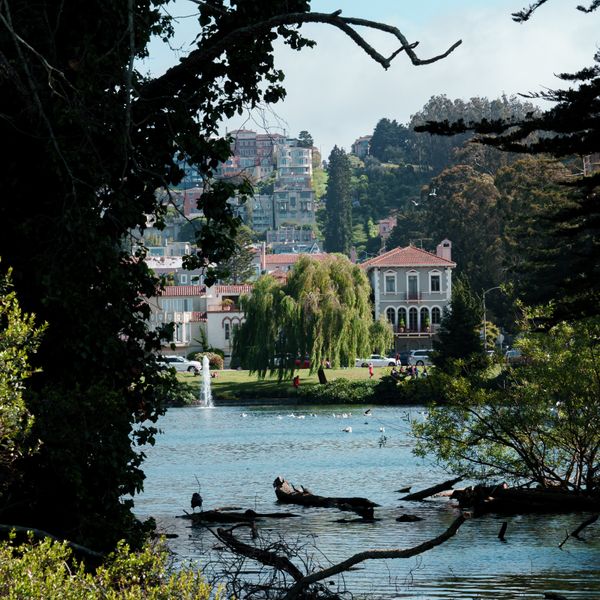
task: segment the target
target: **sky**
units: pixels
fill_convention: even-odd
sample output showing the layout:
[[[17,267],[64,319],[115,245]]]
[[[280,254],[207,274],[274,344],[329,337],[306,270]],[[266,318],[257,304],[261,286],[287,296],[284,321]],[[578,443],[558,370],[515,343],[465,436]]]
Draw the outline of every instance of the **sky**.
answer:
[[[462,40],[462,45],[446,58],[434,64],[415,67],[401,52],[387,71],[369,57],[347,36],[331,26],[310,24],[302,27],[303,34],[317,42],[316,48],[296,52],[281,44],[276,47],[275,64],[285,72],[286,99],[263,112],[243,115],[224,124],[223,131],[242,127],[259,131],[278,132],[296,136],[302,130],[309,131],[325,159],[335,144],[349,151],[352,143],[359,136],[371,134],[378,121],[385,117],[405,124],[433,95],[444,94],[452,99],[485,96],[489,98],[538,91],[559,86],[555,73],[576,71],[590,65],[600,43],[600,11],[587,15],[575,9],[583,0],[553,0],[541,7],[528,23],[516,24],[510,15],[528,5],[532,0],[312,0],[313,12],[332,12],[342,8],[342,15],[380,21],[398,27],[410,42],[420,41],[416,51],[420,58],[427,58],[443,52],[457,40]],[[187,0],[176,0],[169,11],[179,18],[177,24],[176,51],[157,41],[151,45],[149,58],[142,68],[157,75],[176,62],[193,40],[198,28],[194,18],[195,5]],[[397,40],[388,35],[363,29],[364,37],[385,56],[397,48]]]

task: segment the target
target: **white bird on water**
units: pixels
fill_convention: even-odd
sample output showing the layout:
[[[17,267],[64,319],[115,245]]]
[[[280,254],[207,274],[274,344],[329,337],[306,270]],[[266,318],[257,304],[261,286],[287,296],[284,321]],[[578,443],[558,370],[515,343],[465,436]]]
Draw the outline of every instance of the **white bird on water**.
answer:
[[[352,427],[349,426],[342,429],[343,432],[351,433],[352,431]]]

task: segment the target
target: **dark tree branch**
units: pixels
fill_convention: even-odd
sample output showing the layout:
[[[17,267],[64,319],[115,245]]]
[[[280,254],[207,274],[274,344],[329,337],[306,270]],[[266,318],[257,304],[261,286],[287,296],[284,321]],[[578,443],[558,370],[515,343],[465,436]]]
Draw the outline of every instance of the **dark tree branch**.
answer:
[[[367,560],[382,559],[407,558],[421,554],[443,543],[456,534],[459,528],[465,522],[465,517],[461,514],[450,526],[445,532],[434,538],[412,548],[406,549],[393,549],[369,550],[358,553],[339,563],[327,568],[304,577],[300,580],[288,591],[283,600],[295,600],[304,589],[308,586],[346,571],[355,565]]]
[[[153,97],[165,94],[178,87],[179,83],[189,78],[190,74],[202,71],[202,65],[217,58],[230,47],[239,44],[241,39],[251,39],[275,28],[288,25],[301,25],[305,23],[324,23],[336,27],[345,33],[372,58],[384,68],[388,69],[396,55],[404,50],[415,66],[430,64],[446,57],[461,44],[462,40],[457,41],[443,53],[427,59],[420,59],[413,50],[418,43],[410,43],[397,27],[364,19],[340,17],[337,11],[333,13],[294,13],[278,15],[264,21],[233,30],[222,37],[213,40],[209,38],[201,41],[198,49],[193,51],[177,65],[168,70],[165,74],[147,83],[140,91],[141,97]],[[385,57],[369,44],[352,27],[365,27],[389,33],[398,39],[400,47],[389,56]]]

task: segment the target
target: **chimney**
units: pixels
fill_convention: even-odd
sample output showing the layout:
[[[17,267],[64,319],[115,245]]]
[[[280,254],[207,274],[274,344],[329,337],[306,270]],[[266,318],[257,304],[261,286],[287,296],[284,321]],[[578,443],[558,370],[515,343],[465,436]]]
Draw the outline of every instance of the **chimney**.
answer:
[[[451,252],[452,244],[449,239],[444,239],[436,248],[436,255],[441,258],[451,261]]]
[[[351,248],[350,255],[350,261],[355,264],[356,264],[357,260],[357,254],[356,249],[354,246]]]

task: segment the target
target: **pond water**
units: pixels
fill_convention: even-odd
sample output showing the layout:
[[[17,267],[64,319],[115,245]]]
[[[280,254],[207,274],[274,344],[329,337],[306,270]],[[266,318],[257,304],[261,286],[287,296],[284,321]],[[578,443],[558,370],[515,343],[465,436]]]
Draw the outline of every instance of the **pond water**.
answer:
[[[163,531],[179,535],[168,543],[181,560],[197,560],[202,564],[210,563],[215,539],[206,529],[190,527],[188,520],[176,518],[190,510],[190,497],[200,487],[205,509],[232,505],[261,512],[294,511],[300,518],[262,521],[260,532],[303,544],[310,560],[323,566],[342,560],[359,551],[376,548],[408,548],[442,533],[458,514],[455,505],[444,497],[421,502],[402,502],[397,489],[411,485],[413,492],[451,478],[438,468],[413,456],[408,419],[426,417],[426,408],[372,407],[372,415],[364,416],[365,406],[265,407],[171,408],[158,424],[162,432],[155,446],[147,448],[145,492],[134,500],[136,513],[141,517],[153,516]],[[538,599],[551,590],[574,599],[600,599],[600,526],[598,522],[581,533],[587,541],[568,540],[561,550],[558,545],[588,514],[489,517],[468,520],[451,540],[415,558],[368,561],[349,573],[328,582],[332,589],[348,589],[355,595],[383,598],[424,599]],[[297,485],[302,483],[318,495],[367,497],[382,506],[376,509],[374,523],[341,523],[337,520],[354,516],[334,509],[308,509],[277,504],[271,484],[279,474]],[[394,520],[404,512],[425,518],[418,523],[404,523]],[[505,544],[499,541],[497,535],[503,520],[509,521]],[[351,434],[341,430],[351,426]]]

